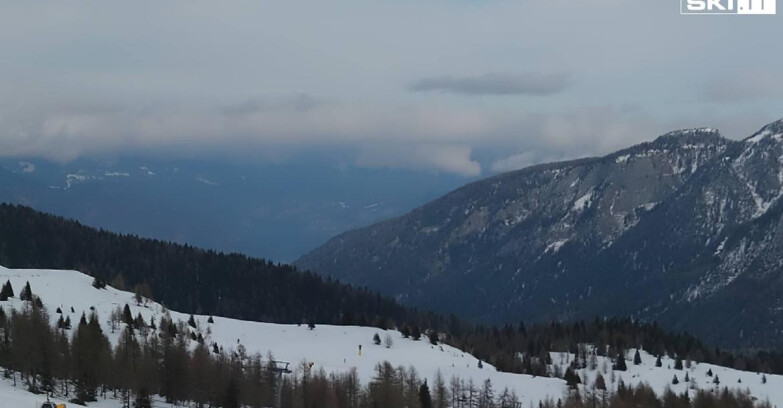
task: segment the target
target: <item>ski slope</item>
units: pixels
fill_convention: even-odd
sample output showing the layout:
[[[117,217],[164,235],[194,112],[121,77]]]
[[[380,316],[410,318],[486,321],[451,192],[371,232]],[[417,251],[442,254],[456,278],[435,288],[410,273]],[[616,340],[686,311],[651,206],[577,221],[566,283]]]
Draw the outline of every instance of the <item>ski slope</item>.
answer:
[[[194,315],[197,326],[208,344],[215,342],[227,351],[243,345],[249,354],[271,352],[276,359],[291,362],[293,368],[301,361],[312,362],[315,370],[323,368],[327,372],[345,372],[355,367],[362,382],[366,384],[372,379],[376,364],[387,361],[396,366],[414,366],[421,377],[432,382],[439,369],[447,382],[453,375],[480,384],[489,378],[496,390],[515,390],[525,406],[550,397],[560,398],[566,390],[565,382],[557,379],[497,372],[489,363],[483,363],[483,368],[477,368],[478,359],[469,354],[447,345],[432,346],[426,339],[418,340],[404,339],[398,331],[367,327],[318,325],[312,331],[305,326],[276,324],[244,321],[214,316],[212,325],[207,322],[209,316]],[[128,304],[134,317],[139,312],[148,323],[153,316],[158,323],[167,312],[174,321],[187,321],[190,315],[167,310],[159,304],[151,301],[141,305],[137,304],[132,293],[117,290],[108,286],[104,290],[92,287],[93,278],[76,271],[54,270],[17,270],[0,267],[0,285],[9,279],[17,297],[0,304],[7,309],[23,307],[24,302],[18,299],[18,294],[29,280],[33,294],[40,297],[54,325],[60,316],[54,312],[59,306],[65,316],[69,316],[75,328],[82,313],[90,314],[93,307],[109,340],[116,345],[121,331],[112,333],[108,321],[113,310]],[[384,341],[386,334],[391,336],[393,344],[390,348],[374,344],[372,338],[377,332]],[[359,356],[359,345],[363,347]]]
[[[396,330],[385,331],[370,327],[317,325],[312,331],[305,326],[263,323],[213,317],[214,323],[207,323],[208,316],[194,315],[198,329],[208,344],[215,342],[228,351],[243,345],[249,354],[271,352],[276,359],[291,362],[293,367],[302,362],[313,363],[314,370],[323,369],[327,372],[342,372],[355,368],[364,384],[373,378],[375,365],[386,360],[395,366],[414,366],[421,377],[432,382],[439,369],[446,381],[454,375],[478,384],[489,378],[495,390],[501,391],[506,387],[516,392],[525,408],[543,400],[560,398],[568,391],[565,382],[560,379],[497,372],[490,364],[484,363],[482,368],[477,367],[478,360],[468,353],[447,345],[432,346],[424,339],[417,341],[406,339]],[[137,304],[132,293],[121,291],[108,286],[104,290],[92,287],[93,278],[76,271],[54,270],[24,270],[8,269],[0,266],[0,285],[9,279],[17,296],[26,282],[30,283],[33,294],[40,297],[54,324],[59,317],[55,310],[59,307],[75,327],[82,313],[90,314],[93,307],[110,342],[116,344],[120,334],[119,330],[112,333],[108,319],[113,310],[128,304],[134,316],[140,312],[147,323],[154,317],[157,323],[167,314],[176,321],[187,321],[190,315],[167,310],[160,304],[150,301]],[[767,383],[762,385],[760,374],[695,362],[688,371],[694,383],[685,383],[685,370],[674,370],[674,361],[666,356],[662,360],[662,367],[655,367],[655,357],[641,350],[642,364],[636,367],[632,362],[635,350],[628,350],[627,372],[613,372],[611,360],[596,356],[595,369],[578,370],[584,384],[580,388],[591,393],[596,375],[601,372],[609,389],[615,389],[621,379],[627,386],[646,382],[660,395],[668,386],[678,393],[691,392],[695,389],[716,389],[713,378],[705,376],[710,368],[720,379],[720,388],[748,390],[758,400],[768,400],[778,407],[783,407],[783,376],[766,375]],[[41,398],[14,387],[6,380],[0,379],[0,408],[32,407],[41,402]],[[570,354],[553,352],[551,361],[564,372],[574,357]],[[6,310],[22,308],[25,304],[16,297],[0,303]],[[388,333],[394,343],[390,348],[372,343],[376,332],[384,340]],[[89,405],[101,408],[119,407],[119,401],[107,400]],[[671,385],[674,374],[681,384]],[[363,350],[359,356],[359,344]]]

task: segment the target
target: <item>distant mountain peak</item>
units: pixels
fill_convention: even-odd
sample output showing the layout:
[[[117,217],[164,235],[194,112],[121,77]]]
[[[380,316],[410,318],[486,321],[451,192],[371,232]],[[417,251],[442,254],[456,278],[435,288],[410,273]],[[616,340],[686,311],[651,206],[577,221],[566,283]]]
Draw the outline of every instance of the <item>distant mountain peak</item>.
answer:
[[[744,140],[749,143],[758,143],[764,140],[773,140],[779,142],[783,139],[783,119],[781,119],[766,125],[753,135]]]

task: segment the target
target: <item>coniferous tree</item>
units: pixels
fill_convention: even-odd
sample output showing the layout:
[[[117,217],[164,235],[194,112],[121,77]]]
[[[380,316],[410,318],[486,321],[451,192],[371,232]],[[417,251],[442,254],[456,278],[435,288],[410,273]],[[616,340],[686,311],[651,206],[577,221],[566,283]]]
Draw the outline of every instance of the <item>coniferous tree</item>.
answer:
[[[673,367],[677,370],[682,370],[683,368],[683,362],[679,355],[678,355],[675,361],[675,366]]]
[[[380,345],[381,343],[381,339],[378,333],[375,333],[373,337],[373,343],[376,345]]]
[[[92,283],[92,286],[97,289],[105,289],[106,285],[106,282],[100,277],[95,277]]]
[[[122,320],[124,324],[128,327],[129,327],[133,328],[135,324],[135,321],[132,315],[132,313],[128,304],[125,304],[122,314]]]
[[[10,280],[8,280],[2,287],[2,289],[0,289],[0,301],[7,301],[8,299],[13,297],[14,295],[13,289],[11,285]]]
[[[625,352],[621,350],[618,354],[614,367],[614,370],[619,371],[627,371],[627,367],[625,359]]]
[[[416,326],[414,326],[412,333],[412,339],[416,341],[420,340],[422,333],[420,328],[417,324]]]
[[[437,345],[439,341],[439,337],[438,333],[434,330],[431,330],[428,336],[429,338],[430,344],[435,345]]]
[[[133,404],[133,408],[152,408],[150,397],[148,392],[145,387],[141,387],[136,393],[136,397]]]
[[[640,365],[642,362],[639,350],[637,349],[635,353],[633,363],[634,361],[634,365]]]
[[[187,322],[190,327],[195,328],[197,327],[195,320],[193,315],[191,314],[189,317],[188,322]]]
[[[28,280],[20,293],[20,300],[27,301],[32,301],[33,299],[32,291]]]
[[[675,385],[679,384],[679,381],[676,375],[674,375],[672,382],[673,385]]]
[[[662,360],[660,355],[659,354],[656,360],[655,366],[658,367],[662,367]]]
[[[432,408],[432,401],[429,388],[427,384],[426,378],[419,388],[419,402],[421,408]]]
[[[581,380],[579,376],[569,367],[566,370],[565,374],[563,379],[565,380],[569,388],[576,389],[578,384],[581,384]]]

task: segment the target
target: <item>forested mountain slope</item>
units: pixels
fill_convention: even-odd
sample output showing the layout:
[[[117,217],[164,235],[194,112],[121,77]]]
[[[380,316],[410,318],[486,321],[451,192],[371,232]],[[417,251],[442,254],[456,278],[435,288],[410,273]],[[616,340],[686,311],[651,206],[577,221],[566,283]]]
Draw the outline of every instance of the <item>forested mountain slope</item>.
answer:
[[[725,139],[714,128],[678,131],[604,157],[535,166],[470,184],[400,217],[340,235],[298,260],[296,265],[355,284],[368,285],[409,304],[473,317],[487,322],[567,320],[605,316],[628,316],[658,322],[668,329],[687,330],[713,342],[731,346],[778,346],[783,344],[783,227],[783,120],[768,125],[741,142]]]
[[[206,313],[257,321],[295,323],[312,320],[321,323],[373,323],[379,317],[391,320],[416,322],[428,327],[430,316],[412,311],[374,292],[350,286],[284,265],[236,254],[224,254],[161,241],[116,234],[83,226],[77,222],[41,213],[25,207],[2,204],[0,208],[0,265],[18,268],[47,268],[79,270],[128,290],[138,290],[172,308],[197,313]]]

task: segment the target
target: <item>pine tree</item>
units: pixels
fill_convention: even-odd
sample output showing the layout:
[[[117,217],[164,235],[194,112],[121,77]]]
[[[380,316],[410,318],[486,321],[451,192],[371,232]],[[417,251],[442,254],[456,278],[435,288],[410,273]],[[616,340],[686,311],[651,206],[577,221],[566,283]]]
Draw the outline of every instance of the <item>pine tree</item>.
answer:
[[[97,289],[105,289],[106,285],[106,283],[103,279],[99,277],[95,277],[93,281],[92,286]]]
[[[122,320],[124,324],[128,327],[133,327],[135,322],[132,313],[128,304],[125,304],[122,314]]]
[[[688,374],[687,370],[685,376],[684,381],[687,383],[691,382],[690,381],[689,373]]]
[[[421,408],[432,408],[432,402],[430,393],[429,388],[427,384],[426,378],[419,388],[419,402]]]
[[[634,365],[640,365],[642,362],[639,350],[637,349],[635,353],[633,363],[634,361]]]
[[[373,337],[373,343],[376,345],[380,345],[381,343],[381,339],[378,333],[375,333]]]
[[[713,375],[713,373],[711,369],[710,368],[706,374],[708,377],[712,377]]]
[[[136,397],[133,404],[133,408],[152,408],[149,393],[145,387],[141,387],[136,393]]]
[[[308,329],[312,330],[316,327],[314,322],[311,320],[309,320],[308,323]]]
[[[572,367],[568,367],[565,374],[563,379],[565,380],[568,386],[568,387],[573,389],[577,388],[577,385],[581,383],[581,379],[580,378],[571,368]]]
[[[614,370],[619,371],[627,371],[627,366],[625,360],[625,353],[622,349],[618,354],[614,367]]]
[[[0,301],[6,301],[14,296],[14,293],[9,279],[2,287],[2,289],[0,289]]]
[[[658,367],[662,367],[662,362],[661,357],[659,354],[656,360],[655,366]]]
[[[674,375],[672,382],[673,385],[675,385],[679,384],[679,381],[676,375]]]
[[[431,330],[429,334],[429,340],[431,345],[437,345],[439,340],[439,338],[438,334],[435,330]]]
[[[207,321],[208,323],[213,324],[214,322],[214,320],[212,316],[209,316],[208,320]]]
[[[28,280],[20,293],[20,300],[27,301],[32,301],[33,297],[30,285]]]
[[[679,355],[676,357],[674,369],[675,368],[677,370],[682,370],[683,368],[683,362]]]
[[[413,340],[417,341],[421,339],[422,333],[420,328],[417,324],[416,326],[414,326],[411,336]]]
[[[197,327],[195,320],[193,315],[191,314],[189,317],[188,322],[187,322],[190,327],[195,328]]]
[[[765,374],[763,374],[762,377],[762,384],[766,384],[767,383],[767,379]]]

